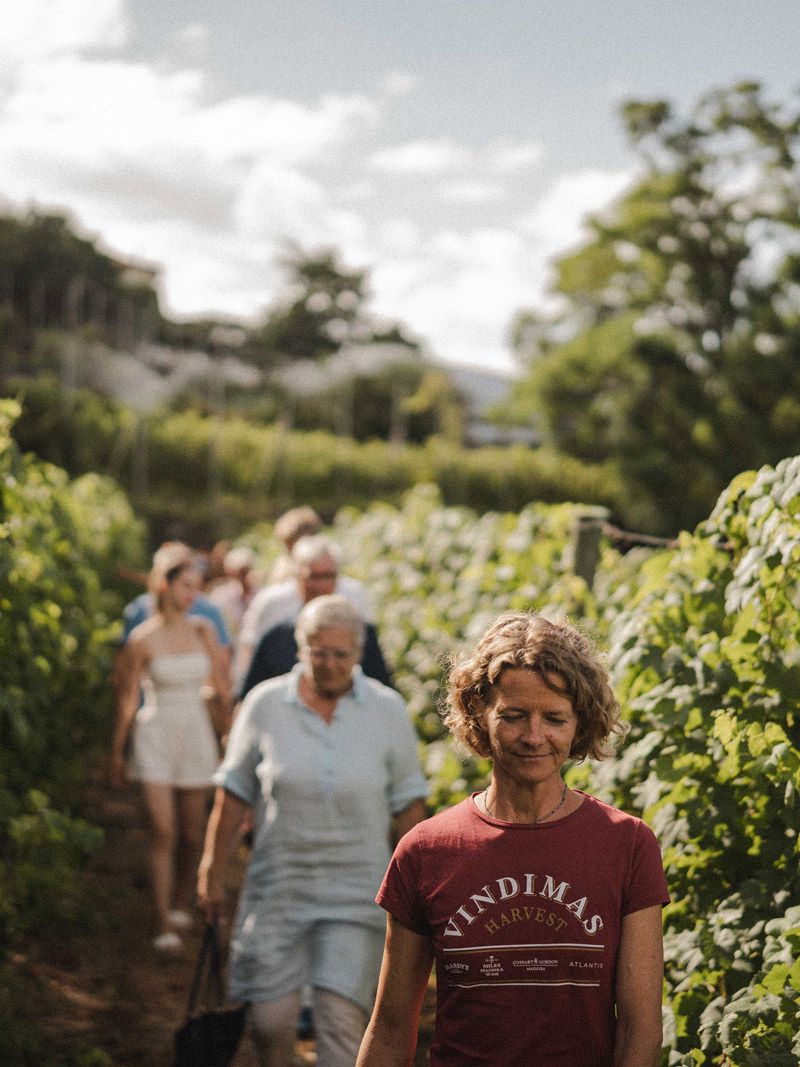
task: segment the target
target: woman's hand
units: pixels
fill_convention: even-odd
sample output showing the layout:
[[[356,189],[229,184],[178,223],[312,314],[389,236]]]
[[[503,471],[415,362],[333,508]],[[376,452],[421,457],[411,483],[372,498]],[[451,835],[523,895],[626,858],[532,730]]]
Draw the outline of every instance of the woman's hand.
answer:
[[[197,894],[197,904],[208,923],[215,923],[219,921],[223,912],[225,900],[224,880],[218,875],[213,872],[201,862],[198,873]]]
[[[205,844],[198,870],[197,895],[198,905],[209,922],[216,922],[221,916],[225,900],[225,871],[229,854],[248,806],[240,799],[222,788],[218,788],[215,795],[215,801],[207,826]]]

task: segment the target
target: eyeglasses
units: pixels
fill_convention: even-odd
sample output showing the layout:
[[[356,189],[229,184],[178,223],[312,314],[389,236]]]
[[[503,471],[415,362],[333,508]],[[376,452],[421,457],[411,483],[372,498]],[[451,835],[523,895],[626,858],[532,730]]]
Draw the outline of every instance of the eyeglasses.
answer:
[[[308,648],[308,652],[311,659],[315,661],[320,662],[330,658],[338,662],[342,662],[355,657],[357,653],[355,649],[350,650],[334,649]]]
[[[336,581],[338,575],[336,571],[307,571],[304,576],[306,580],[317,581]]]

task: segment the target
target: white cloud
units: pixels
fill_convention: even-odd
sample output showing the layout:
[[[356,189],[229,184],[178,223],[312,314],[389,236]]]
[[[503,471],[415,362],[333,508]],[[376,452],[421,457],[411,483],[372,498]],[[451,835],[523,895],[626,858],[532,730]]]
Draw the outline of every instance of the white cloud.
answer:
[[[421,248],[421,231],[417,224],[407,218],[399,219],[385,220],[380,227],[378,237],[381,249],[393,254],[410,255],[418,255]]]
[[[508,173],[516,170],[528,168],[540,162],[544,154],[543,148],[539,143],[527,142],[500,142],[489,147],[487,163],[492,169],[499,173]]]
[[[502,199],[505,194],[503,188],[497,184],[480,181],[466,181],[452,182],[442,186],[440,192],[445,199],[460,203],[481,205]]]
[[[511,365],[505,342],[509,322],[517,308],[530,303],[536,291],[537,275],[533,258],[523,236],[502,228],[486,228],[463,232],[444,229],[428,236],[406,250],[381,247],[373,276],[376,310],[388,316],[400,316],[420,335],[426,339],[434,352],[455,359],[503,367]]]
[[[324,95],[315,100],[280,99],[262,92],[211,99],[205,57],[207,30],[192,23],[166,43],[166,62],[130,62],[116,49],[126,39],[126,10],[121,0],[29,0],[0,25],[0,58],[6,69],[0,100],[0,190],[15,206],[68,209],[84,229],[121,255],[163,265],[164,311],[177,316],[216,314],[252,318],[285,289],[277,257],[289,239],[304,248],[337,247],[348,265],[370,268],[375,313],[402,322],[441,356],[507,365],[505,338],[514,311],[535,301],[543,290],[548,256],[579,238],[582,214],[601,207],[620,190],[627,176],[594,170],[564,178],[522,219],[513,215],[515,189],[542,160],[542,147],[531,141],[495,140],[471,148],[451,138],[421,139],[388,146],[387,110],[417,87],[412,74],[391,72],[372,97],[361,94]],[[397,175],[429,179],[426,197],[404,199]],[[470,229],[462,218],[475,218],[474,206],[480,207],[481,228]],[[367,157],[372,165],[366,174],[358,162]]]
[[[108,151],[138,159],[142,154],[199,153],[212,162],[268,154],[289,163],[316,158],[334,143],[347,137],[358,124],[375,116],[375,106],[363,96],[326,96],[315,106],[265,96],[233,97],[216,104],[205,103],[205,78],[196,69],[164,74],[144,65],[119,62],[88,62],[72,56],[32,67],[0,114],[0,131],[6,144],[36,145],[40,154],[60,158],[77,156],[87,165],[91,158],[107,157]]]
[[[256,240],[268,238],[277,233],[291,234],[303,243],[319,224],[319,217],[325,207],[325,194],[319,184],[293,170],[263,160],[253,167],[238,189],[234,212],[237,228],[241,234],[249,234]]]
[[[377,115],[376,105],[361,95],[343,96],[330,95],[322,98],[317,106],[309,106],[289,100],[258,96],[232,98],[210,108],[198,110],[194,117],[191,135],[207,147],[210,153],[225,156],[257,156],[263,153],[280,158],[284,162],[300,163],[318,157],[334,144],[344,140],[362,123],[374,120]]]
[[[560,178],[539,203],[535,210],[520,220],[521,228],[538,242],[548,254],[563,251],[581,240],[587,215],[607,207],[631,182],[633,175],[630,171],[602,171],[598,169],[590,169]]]
[[[18,0],[4,5],[0,22],[0,62],[13,65],[29,63],[65,53],[91,48],[107,50],[117,48],[127,36],[127,22],[124,10],[124,0]]]
[[[418,140],[394,148],[386,149],[375,154],[370,161],[376,168],[395,173],[420,174],[441,173],[463,165],[468,160],[468,155],[464,148],[449,139],[435,140]]]
[[[113,152],[136,159],[143,151],[167,142],[185,144],[187,127],[197,107],[202,81],[200,73],[187,71],[161,76],[144,65],[115,62],[89,62],[73,57],[65,57],[32,67],[0,115],[0,150],[5,158],[9,146],[35,148],[40,157],[80,159],[87,166]]]

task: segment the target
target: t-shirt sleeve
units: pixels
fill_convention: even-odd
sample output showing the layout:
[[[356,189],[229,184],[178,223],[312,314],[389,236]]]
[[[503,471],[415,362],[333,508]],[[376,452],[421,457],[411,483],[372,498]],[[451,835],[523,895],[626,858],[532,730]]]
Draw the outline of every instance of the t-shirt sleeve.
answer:
[[[232,793],[251,806],[255,805],[258,793],[257,769],[262,757],[259,741],[260,730],[256,721],[257,715],[257,703],[248,698],[243,703],[234,721],[229,737],[223,761],[213,776],[214,783]]]
[[[403,837],[396,848],[376,898],[376,902],[404,926],[421,936],[430,937],[431,931],[421,897],[414,846],[416,841],[416,836],[413,830]]]
[[[414,800],[428,798],[429,788],[421,769],[418,751],[418,740],[403,700],[398,697],[396,710],[392,710],[388,720],[389,730],[387,798],[389,811],[394,815],[405,810]]]
[[[667,904],[670,900],[660,849],[656,838],[651,829],[643,822],[638,822],[629,877],[624,893],[622,905],[622,915],[624,916],[647,907]]]

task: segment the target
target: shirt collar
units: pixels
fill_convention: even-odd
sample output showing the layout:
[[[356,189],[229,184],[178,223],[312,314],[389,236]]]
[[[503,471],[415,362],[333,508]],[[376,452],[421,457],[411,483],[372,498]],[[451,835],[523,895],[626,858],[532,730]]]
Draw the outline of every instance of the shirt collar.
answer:
[[[353,699],[358,703],[364,703],[367,699],[367,689],[364,672],[360,664],[355,664],[352,674],[353,684],[352,688],[345,696]],[[294,703],[303,704],[299,694],[299,684],[304,665],[296,662],[289,675],[289,697]]]

